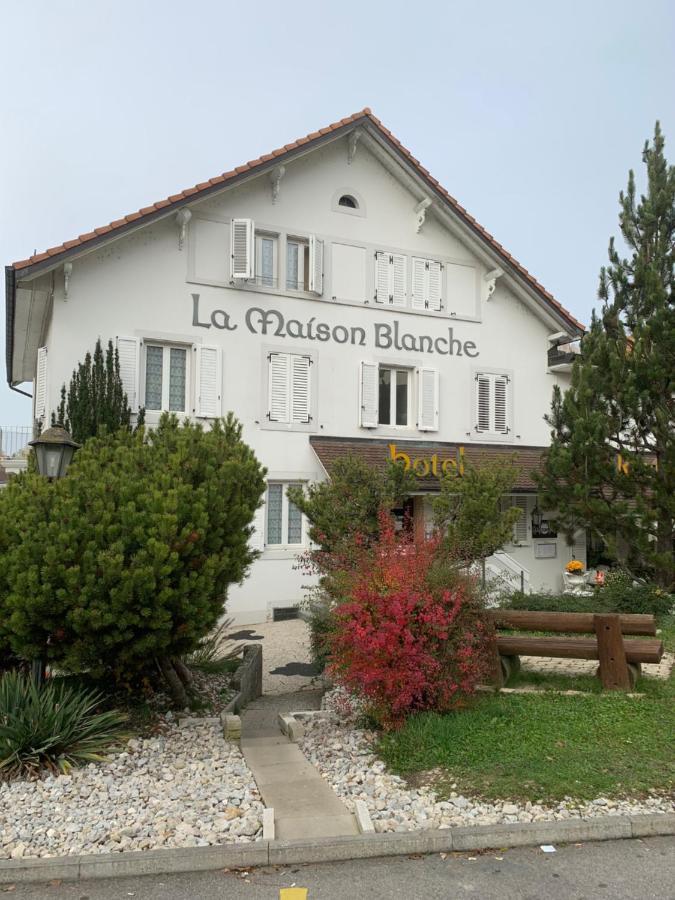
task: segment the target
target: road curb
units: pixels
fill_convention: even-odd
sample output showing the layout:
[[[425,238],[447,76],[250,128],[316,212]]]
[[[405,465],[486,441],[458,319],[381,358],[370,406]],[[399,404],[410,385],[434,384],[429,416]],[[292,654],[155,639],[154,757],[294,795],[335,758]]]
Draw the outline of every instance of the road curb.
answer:
[[[0,861],[0,884],[50,881],[55,880],[73,881],[101,878],[167,874],[233,868],[250,868],[267,865],[308,863],[434,852],[468,851],[533,845],[622,839],[675,834],[675,813],[598,817],[593,819],[462,827],[401,833],[368,833],[352,836],[285,841],[277,840],[262,840],[250,843],[191,848],[181,848]]]

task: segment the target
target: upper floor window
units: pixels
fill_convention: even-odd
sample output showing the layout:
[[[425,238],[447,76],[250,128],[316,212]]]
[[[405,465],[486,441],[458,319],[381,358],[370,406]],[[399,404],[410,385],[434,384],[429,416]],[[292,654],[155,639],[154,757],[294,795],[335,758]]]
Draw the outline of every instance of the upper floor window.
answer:
[[[380,426],[395,428],[411,428],[415,426],[421,431],[436,431],[439,426],[439,374],[437,370],[427,367],[416,369],[383,365],[365,360],[360,367],[360,425],[365,428],[376,428]]]
[[[344,194],[339,198],[338,205],[344,207],[351,209],[358,209],[359,207],[358,203],[353,196],[348,194]]]
[[[308,241],[289,237],[286,243],[286,290],[307,291],[309,286],[309,268],[310,258]]]
[[[410,384],[411,373],[409,369],[380,366],[379,371],[379,407],[378,424],[383,425],[392,425],[402,427],[408,427],[410,420],[410,399],[411,395]]]
[[[442,264],[436,260],[412,257],[412,284],[411,307],[415,309],[424,309],[438,311],[442,310]]]
[[[267,417],[270,422],[290,425],[299,424],[309,424],[312,418],[311,413],[312,396],[311,385],[311,374],[312,358],[307,355],[278,352],[269,352],[268,357],[268,404]]]
[[[252,219],[231,219],[231,261],[230,274],[233,281],[254,282],[258,285],[269,288],[279,288],[279,246],[284,257],[283,241],[285,240],[286,280],[286,290],[306,291],[319,295],[323,295],[324,261],[324,241],[311,234],[308,238],[283,237],[256,229]]]
[[[509,435],[511,431],[512,379],[508,374],[489,372],[477,372],[475,376],[475,431],[485,436],[492,437]]]
[[[122,382],[132,413],[137,413],[140,407],[144,407],[148,413],[174,412],[180,415],[193,414],[199,418],[213,419],[222,414],[223,373],[221,347],[204,344],[174,344],[151,338],[146,340],[133,336],[117,336],[117,348]]]
[[[402,254],[378,250],[375,254],[375,289],[374,298],[376,302],[404,308],[407,303],[407,257]]]
[[[255,261],[256,283],[266,287],[277,288],[278,280],[278,239],[276,235],[259,232],[255,232]]]
[[[188,356],[186,347],[146,343],[145,348],[145,384],[144,405],[148,411],[165,411],[185,413],[187,409]]]

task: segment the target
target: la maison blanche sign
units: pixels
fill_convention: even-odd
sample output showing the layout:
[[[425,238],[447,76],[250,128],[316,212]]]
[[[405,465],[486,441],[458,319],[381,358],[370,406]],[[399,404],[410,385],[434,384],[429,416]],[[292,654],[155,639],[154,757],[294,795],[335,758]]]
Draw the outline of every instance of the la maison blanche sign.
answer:
[[[265,309],[256,306],[247,308],[244,314],[244,325],[250,333],[276,337],[361,346],[367,346],[367,329],[360,326],[331,325],[317,320],[314,316],[304,321],[292,318],[286,319],[282,312],[275,309]],[[402,330],[398,320],[384,323],[373,322],[372,342],[374,347],[381,349],[391,349],[448,356],[465,356],[475,358],[480,354],[474,341],[462,341],[455,336],[453,327],[447,327],[447,336],[414,335]],[[200,307],[200,294],[192,294],[193,308],[192,326],[198,328],[237,331],[240,323],[234,321],[231,314],[221,309],[215,309],[206,314]]]

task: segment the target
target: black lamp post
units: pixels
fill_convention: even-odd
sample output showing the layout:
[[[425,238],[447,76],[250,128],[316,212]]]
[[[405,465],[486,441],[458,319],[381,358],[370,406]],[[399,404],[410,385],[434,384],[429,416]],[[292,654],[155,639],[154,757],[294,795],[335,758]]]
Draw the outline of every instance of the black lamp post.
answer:
[[[39,474],[49,479],[50,482],[65,475],[75,452],[81,445],[75,442],[67,431],[61,425],[47,429],[38,438],[28,443],[35,451]],[[32,674],[37,685],[43,683],[45,664],[42,659],[34,659],[32,665]]]

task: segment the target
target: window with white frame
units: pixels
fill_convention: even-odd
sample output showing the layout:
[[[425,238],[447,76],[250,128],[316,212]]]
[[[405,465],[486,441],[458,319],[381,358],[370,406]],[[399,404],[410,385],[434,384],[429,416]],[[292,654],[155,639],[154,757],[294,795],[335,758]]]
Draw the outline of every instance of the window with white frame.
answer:
[[[286,273],[285,290],[302,291],[323,295],[324,265],[324,241],[314,235],[304,238],[267,232],[262,228],[256,229],[253,219],[231,219],[231,279],[233,283],[254,281],[257,286],[279,289],[279,256],[286,261]]]
[[[296,485],[286,482],[270,482],[268,486],[265,509],[266,513],[265,546],[269,548],[290,547],[299,547],[305,545],[305,525],[303,515],[299,509],[287,496],[288,488]]]
[[[144,387],[144,408],[149,411],[166,411],[186,414],[188,407],[188,348],[184,346],[145,342]]]
[[[268,401],[267,418],[270,422],[291,425],[309,424],[312,419],[312,369],[313,361],[310,355],[279,352],[271,352],[267,354],[268,368]]]
[[[305,291],[309,290],[309,242],[300,238],[288,237],[286,243],[286,290]]]
[[[500,437],[507,436],[511,433],[512,385],[512,378],[508,374],[489,372],[476,372],[475,377],[475,399],[474,403],[475,423],[474,428],[476,432],[489,437]]]
[[[265,287],[274,288],[278,287],[278,236],[262,232],[255,232],[255,262],[256,284]]]
[[[360,425],[364,428],[376,428],[380,426],[394,428],[411,428],[415,426],[421,431],[436,431],[439,426],[439,372],[429,366],[416,369],[378,364],[369,360],[360,363]],[[415,395],[418,402],[415,409]]]
[[[386,366],[379,366],[379,407],[378,424],[400,427],[409,427],[411,420],[411,370],[406,368],[397,368]]]

